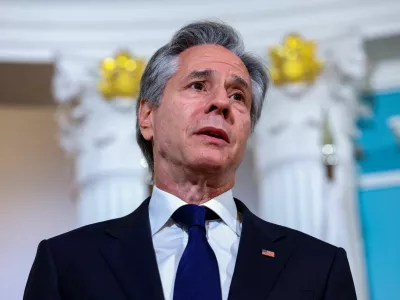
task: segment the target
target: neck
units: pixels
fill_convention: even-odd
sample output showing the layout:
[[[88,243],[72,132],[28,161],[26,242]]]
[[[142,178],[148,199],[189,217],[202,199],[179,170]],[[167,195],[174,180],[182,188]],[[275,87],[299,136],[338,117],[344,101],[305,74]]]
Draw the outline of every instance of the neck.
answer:
[[[233,188],[235,181],[234,174],[206,174],[199,172],[185,170],[182,168],[155,168],[154,184],[162,190],[174,195],[177,197],[190,204],[195,204],[200,205],[221,194]]]

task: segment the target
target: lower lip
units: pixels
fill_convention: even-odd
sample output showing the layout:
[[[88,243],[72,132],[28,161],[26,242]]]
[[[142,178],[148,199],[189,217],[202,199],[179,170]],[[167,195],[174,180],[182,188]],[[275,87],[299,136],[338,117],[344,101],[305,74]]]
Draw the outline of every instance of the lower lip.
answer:
[[[227,144],[227,142],[225,140],[218,138],[203,134],[200,134],[196,135],[207,141],[212,143],[222,145]]]

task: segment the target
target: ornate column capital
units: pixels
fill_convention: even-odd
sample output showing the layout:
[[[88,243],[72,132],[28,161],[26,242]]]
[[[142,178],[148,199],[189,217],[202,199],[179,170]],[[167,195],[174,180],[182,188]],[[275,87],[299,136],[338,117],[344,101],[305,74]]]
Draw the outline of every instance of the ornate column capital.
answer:
[[[136,141],[136,99],[132,97],[117,97],[107,101],[97,89],[97,85],[100,77],[98,60],[75,56],[61,55],[55,60],[55,73],[53,83],[53,92],[55,99],[59,105],[56,116],[60,127],[60,143],[62,148],[75,159],[76,167],[76,178],[80,185],[97,177],[117,174],[133,175],[144,178],[147,172],[141,163],[142,155]]]
[[[336,35],[329,39],[321,40],[318,44],[318,54],[324,65],[324,69],[318,78],[312,83],[307,82],[290,83],[277,87],[273,86],[266,100],[266,104],[256,132],[258,145],[257,150],[258,166],[263,170],[272,166],[290,161],[307,159],[321,160],[324,135],[328,129],[336,149],[336,154],[339,160],[353,162],[353,146],[352,138],[359,133],[355,125],[359,115],[371,113],[359,100],[360,91],[364,88],[367,71],[367,60],[362,44],[363,39],[361,34],[355,30],[349,30],[347,33]]]

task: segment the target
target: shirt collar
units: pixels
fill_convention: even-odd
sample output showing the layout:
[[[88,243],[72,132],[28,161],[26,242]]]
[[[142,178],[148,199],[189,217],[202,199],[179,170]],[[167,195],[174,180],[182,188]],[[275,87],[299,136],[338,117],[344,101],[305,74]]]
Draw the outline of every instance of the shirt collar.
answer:
[[[152,235],[158,232],[168,221],[176,210],[187,203],[177,197],[154,186],[153,189],[149,205],[149,215],[151,231]],[[223,222],[227,224],[230,229],[234,231],[237,235],[241,235],[238,231],[238,213],[236,205],[233,198],[232,190],[229,190],[202,204],[209,208],[219,215]]]

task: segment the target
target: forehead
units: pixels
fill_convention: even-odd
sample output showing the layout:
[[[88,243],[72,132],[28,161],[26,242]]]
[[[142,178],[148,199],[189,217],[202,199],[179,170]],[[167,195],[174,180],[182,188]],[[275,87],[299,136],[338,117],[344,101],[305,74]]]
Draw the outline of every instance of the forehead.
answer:
[[[185,50],[179,55],[180,63],[179,72],[186,74],[195,70],[208,69],[212,69],[216,71],[216,73],[226,73],[229,75],[237,75],[243,77],[250,85],[250,76],[246,67],[240,58],[224,47],[217,45],[198,45]]]

